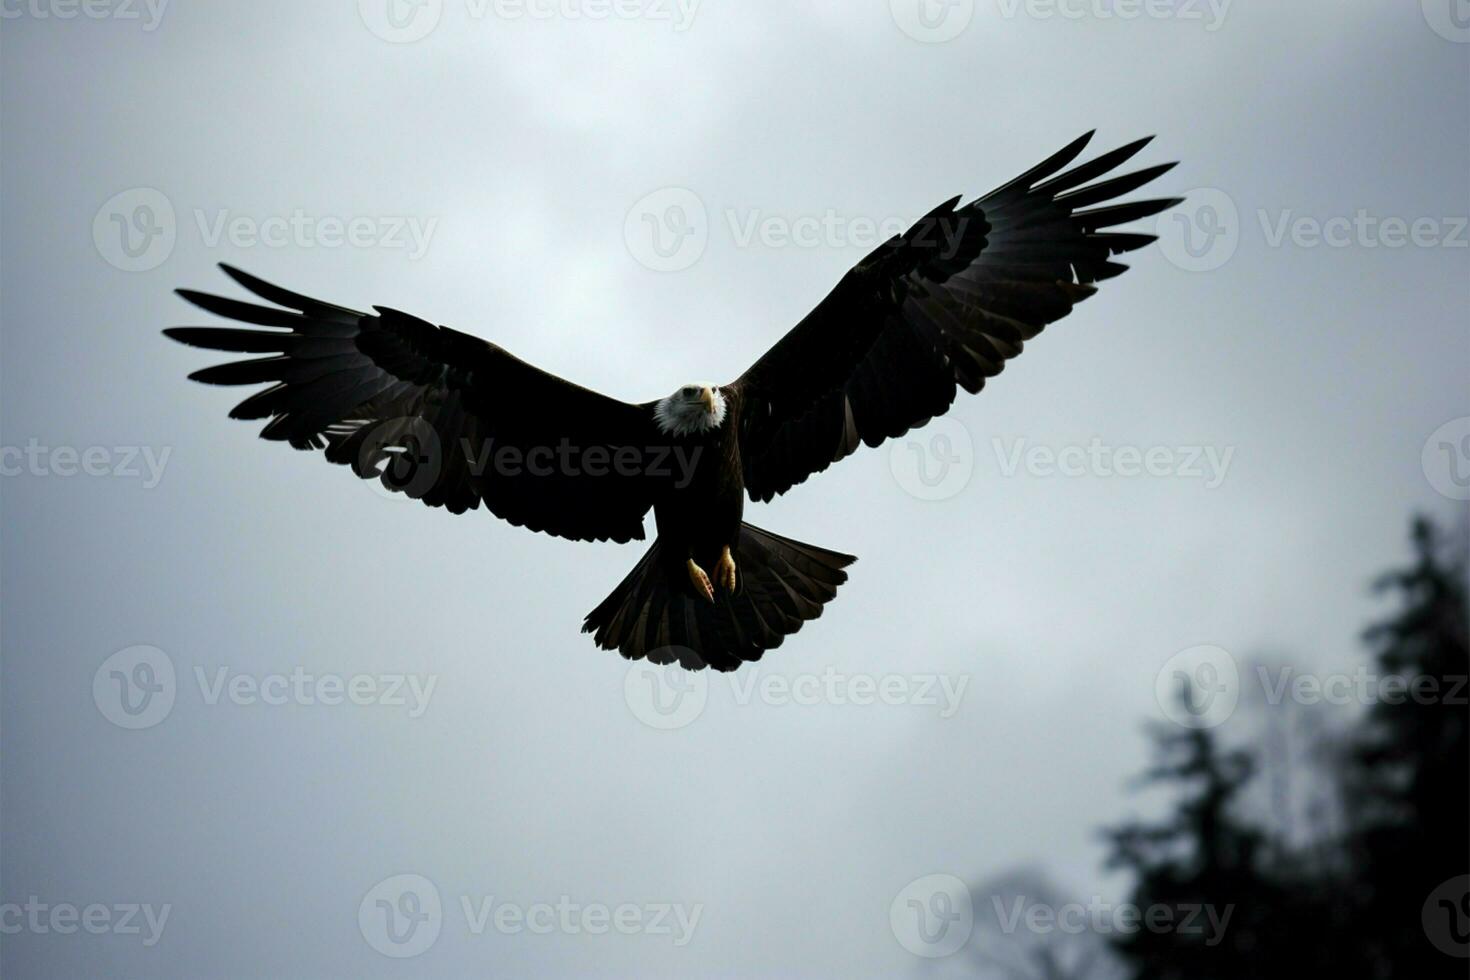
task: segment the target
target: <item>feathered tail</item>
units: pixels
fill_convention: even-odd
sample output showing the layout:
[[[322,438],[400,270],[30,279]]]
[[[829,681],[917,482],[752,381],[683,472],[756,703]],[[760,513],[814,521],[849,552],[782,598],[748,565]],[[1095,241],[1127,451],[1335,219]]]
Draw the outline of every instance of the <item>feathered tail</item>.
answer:
[[[734,556],[737,567],[737,587],[733,595],[717,587],[714,603],[696,594],[686,578],[682,556],[676,562],[661,554],[658,539],[616,589],[587,616],[582,631],[594,633],[595,642],[604,649],[617,649],[626,659],[643,659],[660,664],[677,663],[688,669],[734,670],[744,662],[760,660],[765,650],[775,648],[806,621],[817,618],[848,576],[843,569],[857,558],[775,535],[747,523],[742,525]]]

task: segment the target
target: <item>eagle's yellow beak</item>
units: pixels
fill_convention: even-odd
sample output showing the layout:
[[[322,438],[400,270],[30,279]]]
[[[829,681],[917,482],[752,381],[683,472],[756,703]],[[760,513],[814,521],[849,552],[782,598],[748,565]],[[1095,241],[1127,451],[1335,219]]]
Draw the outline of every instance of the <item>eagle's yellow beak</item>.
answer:
[[[714,413],[716,409],[715,394],[711,387],[703,387],[700,398],[702,402],[711,413]]]

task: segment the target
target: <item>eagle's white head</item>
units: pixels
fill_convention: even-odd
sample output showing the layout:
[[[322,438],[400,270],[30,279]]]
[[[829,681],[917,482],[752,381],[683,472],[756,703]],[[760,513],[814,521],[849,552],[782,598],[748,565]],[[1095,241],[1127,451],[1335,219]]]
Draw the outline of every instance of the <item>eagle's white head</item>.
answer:
[[[709,384],[688,384],[656,403],[654,410],[655,420],[662,433],[680,436],[692,435],[716,429],[723,423],[726,412],[726,400],[717,387]]]

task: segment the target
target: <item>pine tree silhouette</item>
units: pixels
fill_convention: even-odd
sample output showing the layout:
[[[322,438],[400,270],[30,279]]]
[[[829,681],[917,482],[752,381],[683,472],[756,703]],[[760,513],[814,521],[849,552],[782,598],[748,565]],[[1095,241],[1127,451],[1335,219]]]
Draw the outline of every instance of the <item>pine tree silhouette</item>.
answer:
[[[1212,730],[1180,728],[1166,722],[1151,725],[1157,761],[1142,779],[1144,784],[1167,783],[1180,786],[1180,799],[1172,816],[1159,825],[1133,823],[1107,832],[1114,849],[1108,865],[1132,869],[1138,879],[1131,900],[1145,916],[1139,930],[1119,937],[1118,949],[1134,966],[1137,980],[1205,980],[1246,976],[1249,961],[1239,949],[1253,945],[1253,927],[1240,920],[1242,898],[1251,900],[1267,887],[1252,871],[1262,843],[1260,833],[1236,821],[1230,809],[1255,768],[1249,755],[1241,751],[1221,753]],[[1224,920],[1223,935],[1217,934],[1208,916],[1191,910],[1209,905],[1218,921]],[[1187,685],[1179,697],[1186,702],[1192,695]],[[1152,913],[1156,926],[1147,924]],[[1193,913],[1194,922],[1183,921]]]
[[[1403,678],[1409,686],[1402,696],[1385,687],[1369,711],[1344,777],[1350,820],[1349,856],[1358,882],[1363,924],[1370,926],[1359,935],[1361,951],[1373,977],[1466,977],[1466,962],[1441,952],[1427,939],[1426,930],[1443,926],[1443,932],[1470,953],[1470,907],[1458,901],[1431,914],[1444,914],[1443,923],[1424,922],[1424,905],[1436,889],[1450,879],[1470,873],[1470,711],[1466,678],[1470,668],[1470,619],[1467,615],[1466,558],[1463,543],[1452,546],[1430,520],[1418,518],[1412,529],[1414,560],[1410,567],[1384,575],[1376,588],[1399,596],[1400,612],[1365,633],[1382,673]]]
[[[1377,676],[1403,680],[1373,685],[1374,699],[1358,727],[1337,779],[1344,804],[1345,835],[1324,834],[1300,851],[1240,817],[1240,798],[1256,767],[1252,750],[1222,750],[1214,730],[1153,726],[1158,762],[1143,781],[1177,785],[1179,800],[1172,817],[1157,825],[1134,823],[1106,832],[1113,848],[1108,865],[1130,869],[1137,880],[1131,901],[1146,912],[1152,907],[1172,910],[1177,925],[1185,907],[1201,905],[1230,916],[1223,930],[1142,929],[1116,942],[1137,980],[1228,980],[1326,975],[1365,980],[1396,977],[1464,980],[1470,947],[1470,714],[1466,677],[1470,672],[1465,546],[1452,547],[1431,521],[1420,517],[1413,524],[1414,561],[1409,568],[1384,575],[1376,588],[1398,595],[1401,609],[1364,636],[1376,656]]]

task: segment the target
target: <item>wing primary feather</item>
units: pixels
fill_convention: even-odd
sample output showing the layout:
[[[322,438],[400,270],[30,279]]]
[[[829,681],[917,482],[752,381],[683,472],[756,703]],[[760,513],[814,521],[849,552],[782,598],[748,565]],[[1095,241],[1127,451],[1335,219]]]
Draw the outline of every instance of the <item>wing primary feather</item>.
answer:
[[[1148,136],[1103,154],[1088,162],[1063,173],[1033,188],[1034,192],[1056,195],[1094,179],[1110,171],[1130,159],[1154,140],[1155,136]]]
[[[220,268],[234,281],[253,294],[274,303],[302,312],[317,315],[332,314],[349,316],[355,318],[362,314],[350,309],[310,298],[267,282],[226,263],[220,263]]]
[[[1084,134],[1039,164],[989,193],[984,197],[998,197],[1019,188],[1029,188],[1038,181],[1048,177],[1075,159],[1088,145],[1096,133],[1095,129]]]
[[[1150,167],[1069,192],[1056,198],[1057,203],[1065,205],[1074,210],[1107,201],[1131,192],[1177,167],[1176,161]]]
[[[1169,198],[1133,202],[1085,211],[1075,212],[1074,217],[1082,227],[1088,230],[1113,226],[1153,216],[1182,204],[1185,198]]]

